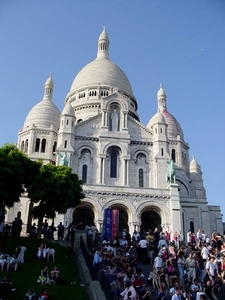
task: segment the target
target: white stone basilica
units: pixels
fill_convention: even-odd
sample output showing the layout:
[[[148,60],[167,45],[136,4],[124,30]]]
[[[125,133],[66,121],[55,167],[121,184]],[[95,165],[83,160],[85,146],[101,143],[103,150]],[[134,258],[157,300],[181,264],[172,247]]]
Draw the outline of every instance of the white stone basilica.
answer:
[[[34,106],[27,115],[23,127],[19,132],[18,147],[28,155],[33,160],[41,158],[44,163],[61,164],[68,165],[84,181],[83,189],[86,196],[78,208],[72,208],[63,216],[59,216],[57,221],[62,220],[66,226],[73,221],[77,223],[81,220],[88,224],[94,223],[101,230],[104,209],[108,208],[119,209],[120,228],[128,228],[132,234],[135,229],[142,230],[158,227],[165,231],[183,231],[184,235],[190,229],[197,233],[198,228],[202,228],[209,236],[214,229],[218,232],[223,233],[222,218],[219,206],[208,205],[200,167],[195,158],[189,159],[189,145],[184,139],[184,135],[180,125],[173,115],[167,110],[167,96],[161,84],[157,97],[158,105],[155,115],[151,118],[146,126],[140,123],[137,110],[138,105],[127,76],[118,66],[109,59],[109,38],[104,28],[98,39],[97,58],[85,66],[74,79],[70,90],[65,99],[65,105],[61,114],[52,99],[54,86],[52,76],[48,78],[45,84],[43,100]],[[13,220],[19,212],[24,223],[32,223],[29,216],[30,206],[29,199],[23,197],[7,215],[8,221]],[[171,183],[166,181],[167,165],[168,160],[173,160],[175,171],[175,182]]]

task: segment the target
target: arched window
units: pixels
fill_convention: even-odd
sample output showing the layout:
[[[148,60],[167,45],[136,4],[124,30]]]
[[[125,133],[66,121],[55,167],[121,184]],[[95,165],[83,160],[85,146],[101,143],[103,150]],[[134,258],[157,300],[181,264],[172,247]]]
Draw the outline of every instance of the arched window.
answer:
[[[143,169],[139,169],[139,187],[144,187],[144,174]]]
[[[24,152],[26,153],[28,150],[28,139],[26,139],[25,143]]]
[[[68,126],[69,124],[69,120],[67,118],[66,123]]]
[[[40,139],[38,138],[36,139],[35,148],[35,152],[39,152],[40,143]]]
[[[190,228],[191,232],[195,232],[194,227],[194,222],[192,220],[190,223]]]
[[[41,148],[41,152],[44,153],[45,152],[46,144],[46,139],[42,139]]]
[[[67,148],[67,140],[65,140],[64,143],[64,148]]]
[[[21,146],[21,151],[24,151],[24,141],[22,141]]]
[[[117,157],[118,155],[116,151],[112,151],[110,155],[110,177],[113,178],[117,178]]]
[[[55,140],[53,147],[53,152],[52,150],[53,154],[55,151],[56,153],[57,143]]]
[[[161,148],[161,156],[164,156],[164,150],[165,149]]]
[[[82,180],[85,184],[87,181],[87,166],[85,163],[82,168]]]
[[[175,149],[172,149],[171,154],[171,158],[175,163],[176,161],[176,153]]]

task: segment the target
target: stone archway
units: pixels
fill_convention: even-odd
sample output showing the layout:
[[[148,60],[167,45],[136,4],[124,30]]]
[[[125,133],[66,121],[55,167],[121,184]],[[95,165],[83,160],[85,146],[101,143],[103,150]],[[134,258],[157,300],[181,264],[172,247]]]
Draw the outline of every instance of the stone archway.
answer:
[[[94,224],[94,213],[92,209],[90,207],[86,206],[80,206],[74,210],[73,215],[73,224],[77,225],[81,222],[82,222],[86,225],[91,226]]]
[[[161,231],[162,230],[161,221],[161,216],[155,211],[149,208],[142,213],[141,218],[141,229],[140,227],[141,232],[146,231],[149,229],[151,229],[153,232],[155,228],[157,228]]]
[[[128,217],[127,208],[120,204],[115,204],[111,206],[111,209],[118,209],[119,211],[119,231],[120,233],[123,229],[127,229],[129,231],[128,221]]]

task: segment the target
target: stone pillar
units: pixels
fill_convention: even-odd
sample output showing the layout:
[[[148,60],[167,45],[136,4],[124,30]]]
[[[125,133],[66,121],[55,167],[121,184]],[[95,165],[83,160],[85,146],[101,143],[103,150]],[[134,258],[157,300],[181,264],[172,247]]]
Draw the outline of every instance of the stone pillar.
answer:
[[[81,235],[83,239],[85,244],[86,244],[87,247],[87,231],[85,230],[76,230],[75,233],[74,244],[72,246],[74,251],[75,248],[80,248],[80,243]]]
[[[171,183],[168,187],[169,191],[170,189],[170,194],[171,200],[170,198],[171,206],[171,232],[172,230],[171,236],[173,236],[175,232],[180,232],[178,231],[182,230],[182,224],[180,200],[178,188],[179,188],[178,184],[174,183]]]
[[[128,118],[128,111],[123,111],[121,123],[122,123],[121,129],[127,131],[128,130],[128,126],[127,128],[128,124],[128,120],[127,122]]]

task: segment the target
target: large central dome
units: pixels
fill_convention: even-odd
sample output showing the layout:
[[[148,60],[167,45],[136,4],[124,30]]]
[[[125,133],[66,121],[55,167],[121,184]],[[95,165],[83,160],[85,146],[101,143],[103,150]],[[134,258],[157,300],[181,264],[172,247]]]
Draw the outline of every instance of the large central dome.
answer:
[[[86,65],[78,74],[75,78],[73,82],[71,87],[70,92],[85,88],[89,86],[106,86],[118,88],[120,90],[126,92],[131,95],[133,95],[131,86],[129,80],[125,74],[117,65],[106,58],[97,59]]]
[[[108,50],[109,46],[109,39],[107,34],[104,28],[98,39],[98,49],[97,58],[93,61],[86,65],[78,74],[75,78],[73,82],[71,87],[70,92],[74,92],[88,87],[101,86],[112,87],[129,94],[129,95],[133,96],[131,85],[126,75],[116,64],[109,60]]]

